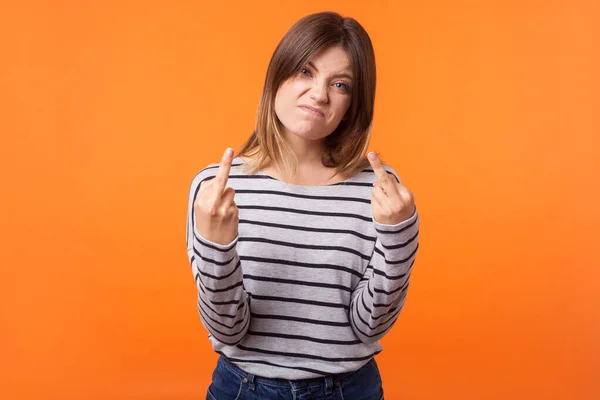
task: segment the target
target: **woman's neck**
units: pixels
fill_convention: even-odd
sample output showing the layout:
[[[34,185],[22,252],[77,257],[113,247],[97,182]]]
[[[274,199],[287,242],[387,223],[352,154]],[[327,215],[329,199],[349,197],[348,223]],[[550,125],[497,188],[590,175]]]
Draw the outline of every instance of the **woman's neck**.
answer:
[[[344,180],[346,178],[338,174],[334,176],[336,169],[323,166],[319,158],[318,163],[305,161],[304,163],[298,163],[295,174],[291,175],[287,175],[277,167],[274,162],[270,162],[260,171],[263,173],[284,182],[296,185],[318,186],[335,184]],[[250,157],[239,157],[245,162],[247,162],[253,158]]]

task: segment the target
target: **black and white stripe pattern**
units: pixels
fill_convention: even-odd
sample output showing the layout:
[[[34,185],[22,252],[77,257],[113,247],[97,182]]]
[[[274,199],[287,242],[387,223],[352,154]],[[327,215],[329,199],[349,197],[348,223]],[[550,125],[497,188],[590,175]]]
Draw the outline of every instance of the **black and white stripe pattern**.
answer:
[[[243,160],[234,158],[227,186],[235,190],[235,201],[239,211],[239,232],[232,244],[220,245],[206,240],[196,231],[193,207],[201,181],[215,177],[218,164],[213,164],[202,170],[193,180],[189,194],[187,229],[188,256],[198,290],[198,311],[215,351],[226,355],[248,373],[273,378],[302,379],[357,370],[382,349],[379,340],[391,329],[404,305],[411,271],[418,247],[419,219],[417,214],[397,225],[379,224],[373,219],[371,205],[372,185],[377,176],[368,168],[345,182],[328,186],[304,186],[287,184],[262,173],[247,175],[239,167]],[[392,167],[385,166],[386,170],[400,180]]]

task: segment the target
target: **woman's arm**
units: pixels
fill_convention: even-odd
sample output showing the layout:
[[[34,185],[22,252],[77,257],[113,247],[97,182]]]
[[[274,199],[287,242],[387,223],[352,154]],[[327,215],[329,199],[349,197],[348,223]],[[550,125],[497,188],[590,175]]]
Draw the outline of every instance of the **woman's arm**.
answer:
[[[204,325],[207,329],[216,339],[225,344],[234,345],[240,342],[248,329],[250,317],[247,296],[243,287],[241,262],[236,250],[237,237],[229,245],[220,245],[206,240],[194,230],[193,246],[190,261],[198,292],[198,309]]]
[[[412,192],[400,181],[395,171],[390,167],[385,168],[376,153],[372,152],[367,156],[377,179],[374,183],[371,202],[373,212],[372,217],[377,237],[373,254],[366,272],[353,293],[350,310],[350,320],[354,331],[361,341],[368,343],[376,342],[388,332],[396,320],[405,302],[411,272],[418,248],[419,220]]]
[[[200,172],[194,179],[191,186],[189,196],[187,223],[187,239],[188,258],[191,265],[198,292],[198,311],[204,326],[218,341],[228,345],[235,345],[241,341],[248,330],[250,318],[248,297],[243,288],[243,276],[240,259],[236,249],[238,238],[237,234],[231,243],[221,244],[211,241],[202,236],[196,228],[196,219],[194,204],[202,182],[215,177],[215,168],[209,167]]]
[[[374,251],[365,274],[352,294],[350,313],[350,320],[353,330],[361,341],[367,343],[373,343],[380,339],[391,329],[404,305],[409,284],[409,280],[418,247],[419,223],[419,218],[415,207],[414,216],[396,225],[379,224],[374,218],[377,239],[375,245]]]

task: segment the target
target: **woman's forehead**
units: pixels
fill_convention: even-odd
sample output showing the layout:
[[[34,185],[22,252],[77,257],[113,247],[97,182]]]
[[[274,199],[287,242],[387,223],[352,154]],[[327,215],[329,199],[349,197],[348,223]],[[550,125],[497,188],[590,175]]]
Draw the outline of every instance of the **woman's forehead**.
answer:
[[[347,73],[352,76],[353,66],[349,54],[339,45],[335,45],[319,50],[309,57],[307,63],[320,71],[322,69],[337,73]]]

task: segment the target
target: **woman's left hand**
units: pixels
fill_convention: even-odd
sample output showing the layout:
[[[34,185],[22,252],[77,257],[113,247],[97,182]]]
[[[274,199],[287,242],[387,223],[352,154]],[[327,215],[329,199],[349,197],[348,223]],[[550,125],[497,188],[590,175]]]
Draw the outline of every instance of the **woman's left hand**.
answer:
[[[396,181],[395,177],[387,172],[374,152],[370,152],[368,156],[369,161],[377,177],[377,181],[374,184],[373,193],[371,201],[373,216],[376,221],[381,224],[396,225],[410,218],[415,213],[414,197],[412,193],[404,186]]]

